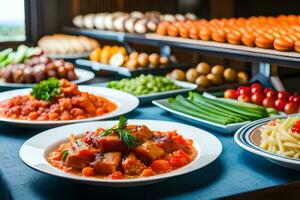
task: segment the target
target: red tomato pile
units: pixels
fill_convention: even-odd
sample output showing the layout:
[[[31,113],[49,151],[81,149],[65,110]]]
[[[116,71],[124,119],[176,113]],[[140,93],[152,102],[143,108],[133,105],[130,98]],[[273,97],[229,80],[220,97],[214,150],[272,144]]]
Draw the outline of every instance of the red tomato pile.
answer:
[[[272,107],[279,111],[283,111],[287,114],[291,114],[296,113],[299,111],[300,100],[300,96],[296,94],[291,95],[286,91],[281,91],[277,92],[273,90],[270,88],[264,88],[261,84],[257,83],[253,83],[250,87],[246,86],[239,86],[237,90],[232,89],[228,89],[224,92],[224,96],[225,98],[236,99],[240,101],[242,101],[252,103],[266,107]]]

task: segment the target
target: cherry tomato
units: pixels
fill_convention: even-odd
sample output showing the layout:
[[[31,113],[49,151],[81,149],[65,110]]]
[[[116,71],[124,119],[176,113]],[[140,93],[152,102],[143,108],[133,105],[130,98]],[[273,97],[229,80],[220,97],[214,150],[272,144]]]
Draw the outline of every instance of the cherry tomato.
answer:
[[[253,94],[257,92],[261,92],[263,88],[261,84],[257,83],[253,83],[251,86],[251,93]]]
[[[265,97],[262,103],[264,107],[268,108],[269,107],[273,107],[274,109],[275,105],[275,100],[274,99],[269,97]]]
[[[237,92],[233,89],[227,89],[224,93],[224,97],[227,98],[233,99],[237,99]]]
[[[266,97],[272,98],[276,98],[277,97],[277,93],[273,90],[270,89],[270,90],[265,93]]]
[[[285,106],[287,103],[285,99],[279,98],[281,99],[277,99],[275,102],[275,108],[279,111],[284,111]]]
[[[237,100],[245,102],[250,102],[250,100],[251,100],[249,96],[247,95],[241,94],[243,95],[239,95]]]
[[[273,89],[270,88],[266,88],[263,90],[264,94],[265,94],[271,90]]]
[[[251,91],[249,87],[243,86],[239,86],[237,90],[237,94],[240,96],[241,95],[245,95],[250,96],[251,95]]]
[[[291,95],[288,99],[289,102],[293,102],[299,105],[300,101],[300,100],[299,96],[293,95]]]
[[[289,93],[286,91],[279,91],[277,95],[278,98],[281,99],[287,100],[289,96]]]
[[[287,114],[292,114],[297,113],[298,109],[298,105],[294,102],[290,102],[286,104],[284,108],[284,112]]]
[[[252,93],[251,99],[252,103],[259,105],[261,105],[263,101],[264,97],[262,93],[261,92],[257,92],[253,94]]]

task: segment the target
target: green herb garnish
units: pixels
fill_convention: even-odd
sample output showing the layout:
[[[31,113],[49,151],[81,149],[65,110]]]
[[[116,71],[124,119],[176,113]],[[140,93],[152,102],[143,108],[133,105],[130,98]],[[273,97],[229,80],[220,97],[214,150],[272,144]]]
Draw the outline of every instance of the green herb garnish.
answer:
[[[61,91],[60,87],[60,83],[59,79],[53,77],[46,80],[42,81],[35,85],[32,89],[31,95],[36,98],[41,100],[50,101],[55,97],[59,95]]]
[[[64,161],[65,161],[69,153],[68,150],[64,150],[62,153],[62,155],[61,160]]]
[[[144,141],[130,134],[131,132],[131,130],[125,129],[127,124],[127,120],[126,117],[122,116],[119,118],[119,122],[117,126],[118,127],[108,129],[104,131],[100,134],[100,137],[106,136],[111,134],[113,133],[117,133],[122,141],[130,148],[135,148],[133,147],[140,145]]]

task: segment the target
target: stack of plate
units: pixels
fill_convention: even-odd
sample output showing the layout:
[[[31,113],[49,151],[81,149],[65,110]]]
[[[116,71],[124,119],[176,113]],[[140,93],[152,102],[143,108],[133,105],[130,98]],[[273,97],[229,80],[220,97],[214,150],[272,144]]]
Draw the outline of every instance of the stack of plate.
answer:
[[[281,166],[297,170],[300,170],[300,160],[279,155],[274,154],[267,151],[259,147],[261,139],[260,133],[260,127],[266,124],[273,119],[285,118],[288,116],[276,116],[274,117],[266,118],[252,122],[244,126],[237,131],[234,137],[236,143],[241,147],[246,150],[250,152],[264,157],[272,162]],[[296,115],[291,115],[294,116],[299,116],[299,114],[294,114]]]

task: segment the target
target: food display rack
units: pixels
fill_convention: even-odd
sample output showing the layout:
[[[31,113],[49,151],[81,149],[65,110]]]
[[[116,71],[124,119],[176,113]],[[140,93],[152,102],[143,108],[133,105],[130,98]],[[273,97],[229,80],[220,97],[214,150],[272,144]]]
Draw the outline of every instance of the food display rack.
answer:
[[[120,66],[113,66],[106,64],[98,62],[96,62],[84,59],[78,59],[74,62],[78,65],[86,68],[87,67],[92,69],[95,71],[99,71],[103,70],[117,73],[122,76],[131,77],[137,76],[141,74],[147,74],[149,73],[157,75],[169,72],[176,68],[187,69],[191,66],[191,64],[185,63],[170,63],[169,65],[165,66],[160,66],[156,68],[139,68],[135,70],[129,70],[128,68]]]
[[[177,48],[188,49],[204,54],[215,55],[254,63],[258,63],[262,68],[266,68],[271,64],[275,64],[285,66],[295,67],[299,67],[300,61],[300,53],[292,52],[281,52],[276,50],[268,49],[264,49],[239,45],[235,45],[224,43],[219,43],[211,41],[206,41],[187,39],[176,37],[162,36],[152,33],[146,34],[144,35],[132,33],[128,33],[109,31],[105,31],[93,29],[83,29],[71,27],[64,27],[63,30],[64,33],[85,35],[99,39],[116,41],[122,43],[127,47],[131,43],[135,43],[160,46],[163,53],[166,54],[170,53],[170,50],[172,47]],[[268,73],[264,74],[268,76]],[[267,71],[263,69],[262,71]]]

